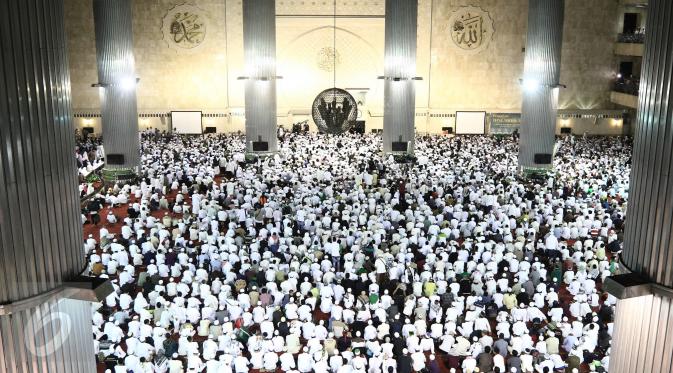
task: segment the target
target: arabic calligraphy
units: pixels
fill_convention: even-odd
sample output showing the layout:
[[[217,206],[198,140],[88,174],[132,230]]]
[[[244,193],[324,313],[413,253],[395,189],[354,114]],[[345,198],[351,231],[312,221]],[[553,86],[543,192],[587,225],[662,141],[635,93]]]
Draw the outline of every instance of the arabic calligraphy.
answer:
[[[329,72],[333,72],[336,67],[341,63],[341,57],[339,52],[332,47],[324,47],[318,52],[317,59],[317,64],[319,69]]]
[[[205,18],[199,9],[190,5],[183,4],[172,9],[164,18],[164,24],[163,28],[164,34],[164,38],[170,47],[176,47],[182,49],[192,49],[201,45],[206,37],[206,23]]]
[[[479,8],[473,7],[463,7],[456,11],[451,17],[449,21],[451,38],[456,46],[464,51],[473,52],[478,52],[486,48],[493,34],[493,22],[488,13]]]
[[[349,130],[356,120],[358,111],[356,102],[352,95],[346,91],[338,88],[330,88],[320,93],[315,99],[313,103],[312,116],[319,130],[324,133],[338,134],[346,132]]]
[[[205,33],[202,29],[202,23],[200,20],[198,15],[188,12],[177,13],[171,25],[171,33],[173,36],[173,41],[176,43],[183,43],[192,45],[201,43]]]
[[[481,26],[483,21],[481,17],[477,16],[471,18],[469,13],[465,16],[470,17],[462,21],[457,21],[454,25],[454,32],[456,32],[457,38],[457,42],[459,45],[463,45],[469,48],[475,45],[481,41],[482,34],[482,30]]]

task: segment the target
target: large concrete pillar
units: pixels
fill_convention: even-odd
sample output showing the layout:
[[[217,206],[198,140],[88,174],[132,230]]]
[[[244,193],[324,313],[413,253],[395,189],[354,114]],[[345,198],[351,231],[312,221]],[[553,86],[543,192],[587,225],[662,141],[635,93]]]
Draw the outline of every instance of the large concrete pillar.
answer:
[[[256,148],[257,151],[266,152],[275,152],[278,148],[277,142],[276,71],[276,25],[275,0],[243,0],[243,27],[245,70],[245,117],[246,139],[246,152],[254,152],[253,143],[268,143],[268,149]]]
[[[647,32],[644,50],[637,119],[635,133],[629,199],[622,260],[629,269],[651,283],[651,294],[636,298],[620,300],[617,304],[610,365],[610,372],[616,373],[647,372],[670,372],[673,366],[673,175],[672,169],[673,165],[673,99],[671,87],[673,72],[673,49],[670,44],[673,39],[673,3],[669,0],[650,0],[648,8]]]
[[[417,26],[418,0],[386,0],[385,19],[385,46],[384,69],[384,113],[383,136],[383,149],[385,153],[404,151],[400,148],[393,147],[393,143],[408,143],[405,152],[412,153],[414,148],[415,118],[415,87],[417,39]]]
[[[132,13],[132,0],[93,0],[94,19],[96,42],[96,50],[102,120],[103,143],[106,156],[106,170],[127,174],[139,172],[140,164],[140,153],[138,119],[136,96],[136,78],[133,48]]]
[[[0,372],[25,373],[52,372],[96,372],[91,329],[91,313],[89,303],[61,298],[63,284],[76,276],[85,268],[86,260],[83,252],[76,165],[73,155],[75,145],[70,102],[70,80],[65,45],[63,0],[2,0],[0,6],[0,131],[0,305]]]
[[[529,0],[528,26],[522,87],[523,91],[522,117],[520,129],[519,154],[519,166],[525,168],[550,168],[555,144],[555,133],[557,112],[564,13],[564,0]],[[535,154],[539,154],[537,163]]]

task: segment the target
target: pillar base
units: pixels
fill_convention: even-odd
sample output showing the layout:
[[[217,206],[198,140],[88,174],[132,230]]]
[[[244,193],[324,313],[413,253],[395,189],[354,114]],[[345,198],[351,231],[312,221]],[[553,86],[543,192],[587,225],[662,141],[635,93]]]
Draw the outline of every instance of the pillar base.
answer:
[[[246,163],[254,163],[259,158],[266,158],[271,157],[277,154],[277,152],[269,151],[259,152],[249,151],[245,153],[245,157]]]
[[[536,179],[543,180],[551,170],[551,164],[547,167],[542,166],[534,167],[521,167],[521,176],[528,179]]]
[[[103,168],[102,173],[102,178],[105,185],[109,185],[117,183],[131,183],[135,181],[138,176],[133,168],[116,168],[112,169],[108,168]]]
[[[384,156],[388,156],[392,155],[395,162],[402,164],[408,164],[415,163],[417,159],[414,155],[413,153],[405,152],[386,152]]]

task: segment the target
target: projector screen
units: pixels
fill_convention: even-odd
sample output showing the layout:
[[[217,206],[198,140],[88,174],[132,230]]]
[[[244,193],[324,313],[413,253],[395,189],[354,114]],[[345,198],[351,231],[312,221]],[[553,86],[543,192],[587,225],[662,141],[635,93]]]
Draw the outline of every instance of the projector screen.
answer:
[[[456,112],[456,134],[485,134],[485,122],[486,112]]]
[[[171,117],[172,129],[174,133],[185,134],[202,134],[202,111],[171,111]]]

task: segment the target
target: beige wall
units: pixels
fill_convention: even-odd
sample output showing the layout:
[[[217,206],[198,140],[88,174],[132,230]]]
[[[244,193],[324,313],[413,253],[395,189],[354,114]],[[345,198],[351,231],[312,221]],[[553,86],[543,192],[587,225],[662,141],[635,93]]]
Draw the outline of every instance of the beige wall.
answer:
[[[591,118],[575,118],[571,119],[558,119],[556,133],[561,135],[561,127],[572,127],[572,134],[581,135],[585,133],[592,135],[619,136],[629,134],[629,129],[624,124],[622,119],[604,118],[597,119]]]
[[[97,89],[90,86],[98,81],[96,66],[95,33],[94,32],[92,0],[66,0],[64,4],[65,8],[65,22],[71,82],[72,106],[74,112],[88,111],[93,112],[99,111],[100,106],[98,93]]]
[[[635,13],[639,14],[637,27],[641,28],[646,27],[647,9],[642,7],[643,3],[647,5],[647,0],[620,0],[619,2],[620,10],[619,21],[618,28],[621,33],[623,29],[623,13]]]
[[[455,112],[457,110],[474,110],[497,111],[520,110],[521,100],[519,81],[522,75],[524,56],[522,49],[525,45],[527,6],[527,0],[510,0],[506,1],[492,0],[449,0],[445,1],[435,0],[432,14],[432,66],[430,96],[430,108]],[[466,53],[454,47],[449,31],[449,17],[461,6],[467,5],[477,6],[488,12],[493,21],[495,31],[487,49],[477,54]]]
[[[610,92],[615,70],[615,58],[613,50],[618,28],[619,13],[617,0],[566,0],[564,32],[562,56],[561,82],[567,85],[568,89],[562,89],[559,98],[559,109],[573,109],[588,110],[610,108]]]
[[[167,0],[134,0],[133,7],[134,51],[136,63],[136,73],[140,80],[137,90],[138,105],[139,111],[200,110],[225,110],[227,106],[227,69],[225,29],[225,7],[223,2],[218,0],[200,0],[194,3],[207,16],[207,30],[203,45],[194,51],[169,48],[168,43],[164,39],[162,31],[163,16],[171,9],[185,1]],[[97,81],[95,38],[91,0],[66,0],[66,26],[72,83],[73,107],[75,112],[100,108],[97,89],[90,86]]]
[[[521,92],[519,80],[522,76],[527,24],[527,0],[449,0],[435,2],[433,13],[431,96],[431,109],[504,111],[521,109]],[[618,16],[618,5],[616,0],[566,0],[562,56],[561,83],[569,87],[560,91],[559,109],[579,109],[584,110],[610,107],[609,98],[609,87],[614,71],[613,45],[616,39]],[[489,48],[477,54],[467,54],[452,48],[452,41],[447,30],[449,19],[456,9],[466,5],[479,6],[493,17],[495,32]]]
[[[571,127],[573,134],[581,135],[585,132],[592,135],[599,135],[612,136],[629,134],[631,129],[624,127],[622,119],[602,118],[598,119],[590,118],[578,118],[564,119],[558,118],[556,134],[561,134],[561,127]],[[215,126],[218,133],[239,131],[244,132],[244,116],[234,116],[230,118],[203,118],[203,126]],[[442,127],[455,127],[455,118],[433,117],[426,121],[423,117],[422,124],[417,126],[417,132],[436,134],[442,133]],[[141,131],[151,129],[168,130],[170,125],[170,118],[139,118],[139,127]],[[94,135],[100,135],[102,131],[100,117],[94,118],[76,118],[74,122],[77,129],[85,127],[94,127]],[[382,118],[372,118],[367,124],[367,132],[382,128]],[[310,118],[304,115],[291,115],[290,118],[297,122]],[[316,127],[311,125],[310,131],[316,131]],[[286,129],[291,129],[289,125],[282,123]],[[291,120],[286,123],[293,123]]]
[[[306,112],[312,105],[314,98],[325,89],[334,86],[335,78],[337,88],[358,88],[350,91],[354,97],[363,91],[365,107],[375,113],[381,113],[383,105],[383,84],[376,76],[382,75],[383,67],[384,19],[380,17],[376,18],[338,18],[336,24],[336,49],[337,53],[336,70],[330,68],[332,64],[324,52],[333,49],[333,18],[309,18],[279,17],[277,21],[277,72],[284,78],[278,82],[278,114]]]
[[[236,77],[244,76],[241,0],[134,0],[134,42],[137,73],[141,80],[137,90],[139,113],[195,110],[232,115],[211,120],[220,132],[244,129],[242,111],[244,104],[243,82]],[[416,84],[417,130],[429,133],[442,126],[443,117],[431,117],[426,114],[453,114],[459,110],[482,110],[490,112],[519,112],[521,104],[520,78],[522,74],[527,20],[527,0],[419,0],[417,75],[424,79]],[[284,77],[278,84],[278,121],[283,125],[307,119],[313,98],[322,90],[333,86],[333,72],[319,65],[321,49],[333,47],[332,2],[277,0],[277,46],[278,74]],[[561,82],[569,87],[560,92],[559,108],[573,110],[612,109],[608,94],[616,63],[613,50],[620,21],[618,0],[566,0]],[[383,83],[375,78],[383,73],[384,20],[384,0],[337,0],[336,47],[339,57],[336,69],[337,87],[350,88],[356,99],[365,101],[367,128],[382,128]],[[97,80],[95,57],[95,40],[90,0],[66,0],[66,23],[72,82],[73,108],[76,113],[99,111],[99,98],[96,89],[89,86]],[[177,51],[169,46],[162,33],[163,18],[173,7],[185,3],[196,5],[206,16],[207,29],[204,44],[194,51]],[[449,33],[449,20],[454,11],[466,5],[479,7],[490,14],[495,31],[488,47],[477,54],[465,53],[455,47]],[[157,126],[167,126],[156,118]]]
[[[562,127],[568,127],[572,128],[572,134],[581,135],[585,133],[592,135],[615,136],[629,134],[629,129],[624,126],[622,119],[612,118],[602,118],[593,117],[589,118],[557,118],[556,133],[560,135]],[[455,117],[431,117],[425,125],[421,127],[417,126],[417,131],[425,133],[437,134],[442,133],[442,127],[451,127],[455,129]],[[619,115],[618,111],[607,111],[600,114],[606,114]]]
[[[173,0],[134,0],[134,49],[138,75],[141,79],[138,89],[138,101],[140,109],[207,110],[222,109],[226,108],[227,96],[227,69],[225,35],[225,9],[224,2],[219,0],[199,0],[196,4],[207,18],[206,36],[202,45],[195,51],[169,49],[161,31],[164,14],[173,6],[185,2]]]

